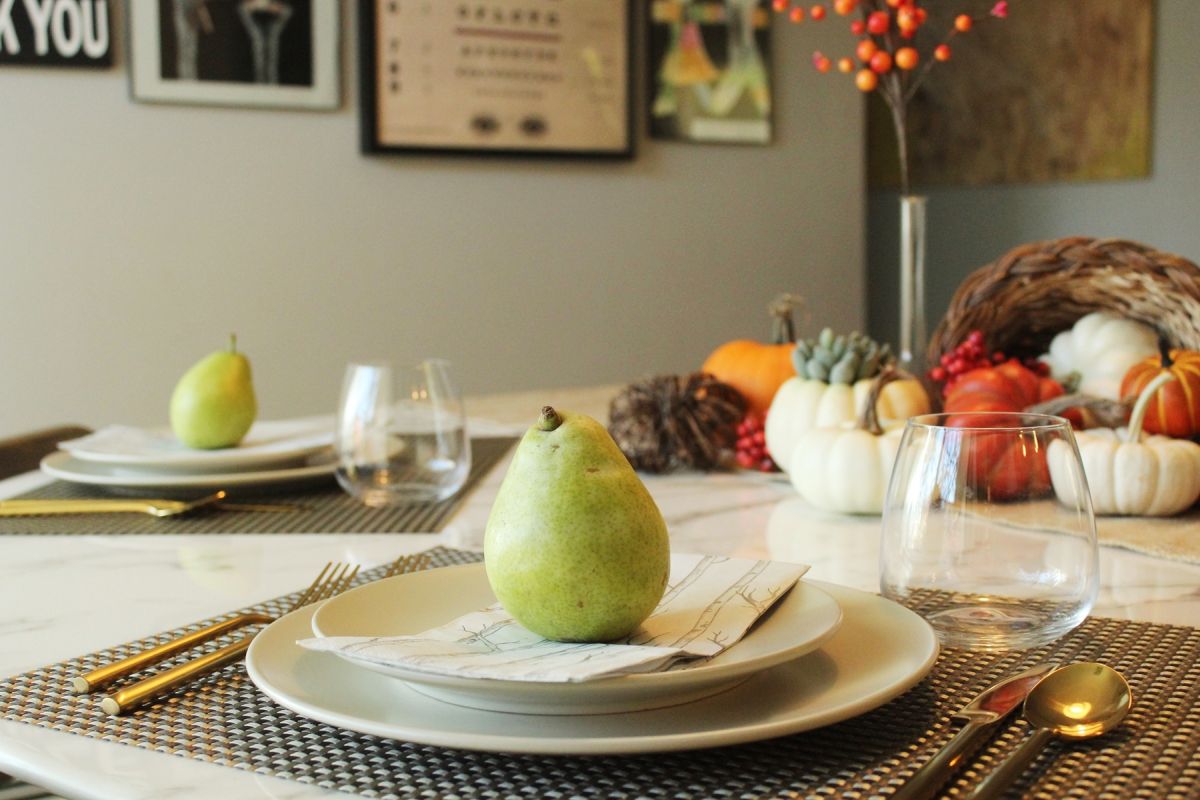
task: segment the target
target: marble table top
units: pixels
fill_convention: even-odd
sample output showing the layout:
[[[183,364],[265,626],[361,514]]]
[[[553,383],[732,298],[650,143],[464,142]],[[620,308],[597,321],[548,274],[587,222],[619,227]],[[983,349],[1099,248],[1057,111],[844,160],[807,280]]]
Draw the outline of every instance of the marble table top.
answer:
[[[4,556],[0,563],[0,674],[12,675],[294,591],[309,580],[315,564],[336,558],[371,566],[436,545],[479,550],[491,501],[508,464],[505,460],[472,493],[444,530],[437,534],[341,535],[6,536],[1,538]],[[673,550],[796,561],[812,565],[808,578],[876,591],[880,518],[830,515],[807,507],[781,475],[683,473],[643,478],[669,524]],[[0,770],[73,798],[291,798],[340,795],[310,786],[12,722],[0,722]],[[1101,592],[1092,613],[1096,615],[1182,625],[1200,624],[1200,566],[1162,560],[1117,548],[1101,547]],[[604,418],[612,386],[597,390],[565,390],[476,398],[470,414],[498,421],[493,429],[520,429],[546,402]],[[0,483],[0,497],[12,496],[40,484],[45,478],[29,473]]]

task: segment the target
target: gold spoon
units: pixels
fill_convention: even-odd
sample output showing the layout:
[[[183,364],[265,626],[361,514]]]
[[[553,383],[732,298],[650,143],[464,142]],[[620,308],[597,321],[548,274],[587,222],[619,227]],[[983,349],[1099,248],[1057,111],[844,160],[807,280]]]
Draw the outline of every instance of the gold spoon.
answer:
[[[977,787],[967,800],[983,800],[999,796],[1034,759],[1049,741],[1056,737],[1078,740],[1099,736],[1115,728],[1125,716],[1132,704],[1131,690],[1122,675],[1108,666],[1097,663],[1078,663],[1057,670],[1046,677],[1029,693],[1024,705],[1024,717],[1036,729],[1016,751],[1009,756]]]

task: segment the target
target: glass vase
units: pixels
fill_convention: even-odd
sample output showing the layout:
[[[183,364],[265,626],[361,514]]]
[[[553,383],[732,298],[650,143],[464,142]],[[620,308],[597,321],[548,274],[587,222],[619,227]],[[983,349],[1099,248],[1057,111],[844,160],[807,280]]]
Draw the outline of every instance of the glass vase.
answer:
[[[902,368],[916,375],[923,374],[927,339],[925,308],[926,214],[927,197],[920,195],[901,195],[900,203],[900,326],[898,359]]]

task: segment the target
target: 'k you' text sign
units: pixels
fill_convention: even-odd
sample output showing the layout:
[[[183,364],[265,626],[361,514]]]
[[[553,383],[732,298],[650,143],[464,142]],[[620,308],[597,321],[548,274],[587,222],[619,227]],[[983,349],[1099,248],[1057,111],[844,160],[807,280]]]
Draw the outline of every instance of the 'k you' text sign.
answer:
[[[22,64],[64,66],[106,67],[112,64],[109,0],[0,0],[0,64]]]

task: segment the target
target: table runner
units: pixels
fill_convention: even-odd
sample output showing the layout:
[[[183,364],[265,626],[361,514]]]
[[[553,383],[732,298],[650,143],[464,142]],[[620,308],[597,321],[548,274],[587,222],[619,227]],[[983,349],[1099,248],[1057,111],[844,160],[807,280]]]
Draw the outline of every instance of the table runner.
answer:
[[[285,492],[279,491],[260,496],[237,492],[230,499],[296,506],[298,510],[262,512],[216,510],[177,518],[158,518],[141,514],[87,514],[64,516],[0,518],[0,535],[40,534],[44,535],[248,533],[366,533],[433,532],[439,530],[474,487],[507,453],[516,441],[515,437],[472,439],[472,466],[464,487],[454,496],[438,503],[371,509],[345,493],[330,478],[326,485],[314,490]],[[57,481],[19,496],[23,498],[44,498],[113,497],[98,488]]]
[[[487,798],[546,796],[590,798],[672,797],[677,798],[887,797],[955,733],[959,724],[949,716],[966,700],[998,678],[1051,657],[1061,662],[1102,660],[1121,670],[1131,683],[1135,704],[1122,726],[1105,737],[1080,743],[1051,743],[1044,759],[1015,786],[1013,795],[1054,800],[1060,798],[1195,797],[1200,790],[1200,769],[1194,759],[1200,743],[1200,629],[1092,617],[1061,641],[1037,650],[985,655],[946,647],[929,676],[898,699],[859,717],[815,731],[715,750],[614,757],[540,757],[478,753],[388,740],[338,729],[290,713],[257,691],[240,664],[218,672],[133,715],[116,719],[101,713],[96,696],[73,696],[64,691],[70,676],[199,627],[211,620],[0,681],[0,717],[315,785],[372,798],[438,797]],[[1029,728],[1013,719],[946,790],[949,796],[962,796],[1023,739]],[[479,554],[439,547],[429,551],[436,566],[479,561]],[[275,614],[285,609],[290,595],[254,607]],[[366,581],[383,575],[380,567],[363,577]]]

